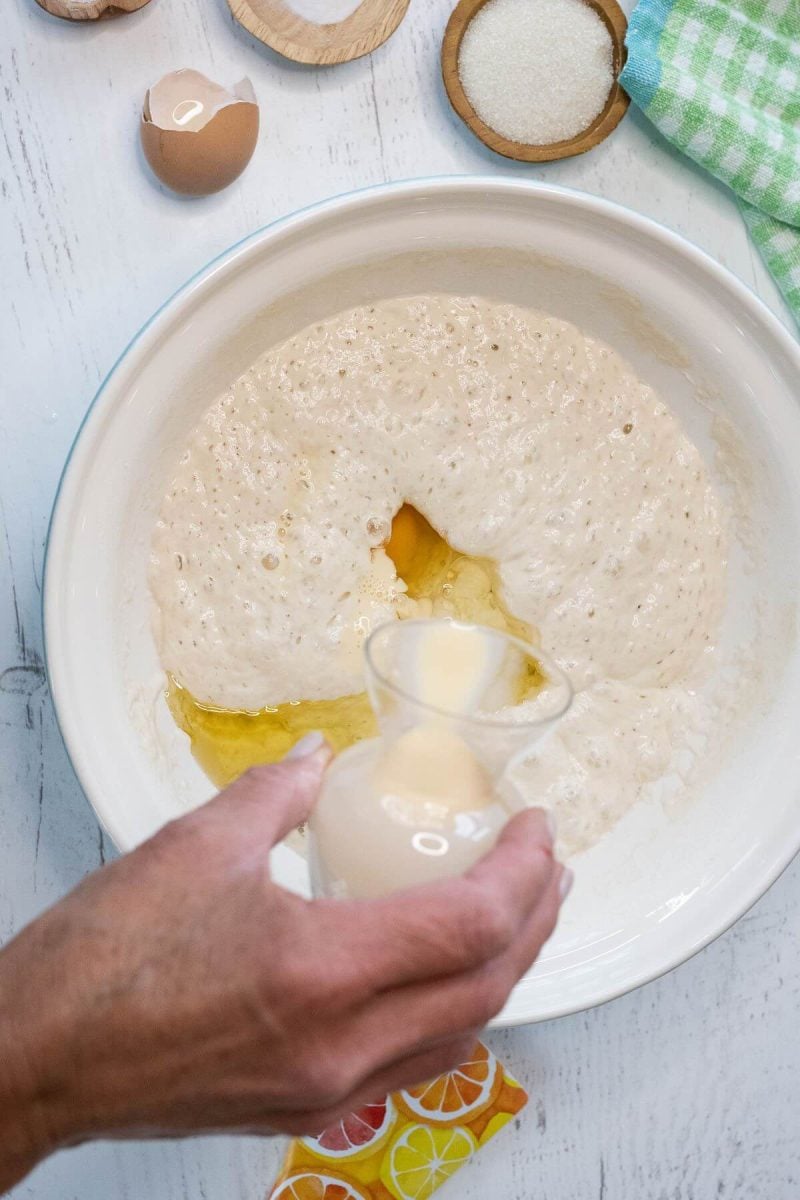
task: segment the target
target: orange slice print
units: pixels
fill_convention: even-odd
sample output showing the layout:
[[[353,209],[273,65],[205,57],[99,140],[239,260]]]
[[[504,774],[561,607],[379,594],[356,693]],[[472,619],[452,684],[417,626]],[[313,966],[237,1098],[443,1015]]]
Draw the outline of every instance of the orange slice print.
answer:
[[[347,1180],[334,1177],[328,1173],[320,1174],[309,1172],[302,1172],[290,1176],[281,1182],[271,1195],[270,1200],[369,1200],[369,1196],[359,1190]]]
[[[398,1106],[415,1119],[443,1126],[453,1126],[470,1122],[492,1104],[503,1084],[503,1073],[500,1064],[486,1046],[479,1044],[476,1048],[473,1059],[427,1083],[397,1094]]]

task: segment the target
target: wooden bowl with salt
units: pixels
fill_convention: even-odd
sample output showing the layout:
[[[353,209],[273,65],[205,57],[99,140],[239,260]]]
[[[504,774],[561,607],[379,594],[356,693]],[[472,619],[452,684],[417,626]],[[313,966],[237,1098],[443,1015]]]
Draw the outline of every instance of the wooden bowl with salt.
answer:
[[[227,0],[233,16],[254,36],[282,56],[301,63],[315,65],[336,65],[369,54],[385,42],[395,31],[407,13],[410,0],[363,0],[350,15],[340,20],[319,25],[297,14],[284,0]]]
[[[465,34],[479,11],[494,0],[460,0],[452,14],[445,31],[441,56],[442,75],[448,97],[455,111],[478,138],[493,151],[507,158],[527,162],[541,162],[567,158],[584,153],[598,145],[617,127],[631,101],[618,82],[626,58],[625,39],[627,28],[626,17],[616,0],[579,0],[600,17],[607,30],[611,41],[612,59],[612,82],[604,105],[583,129],[572,136],[559,140],[538,143],[514,140],[491,127],[479,114],[467,94],[462,79],[460,59]]]

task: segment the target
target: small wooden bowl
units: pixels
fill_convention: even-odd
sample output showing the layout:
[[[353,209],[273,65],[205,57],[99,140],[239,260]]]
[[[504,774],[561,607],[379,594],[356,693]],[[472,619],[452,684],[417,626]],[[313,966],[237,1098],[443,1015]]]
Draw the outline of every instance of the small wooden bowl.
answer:
[[[605,106],[592,123],[573,138],[545,145],[525,144],[503,137],[484,122],[477,114],[464,91],[459,72],[459,60],[461,45],[466,29],[476,14],[489,0],[460,0],[450,18],[445,32],[441,57],[443,81],[450,101],[455,111],[479,139],[496,153],[515,160],[529,162],[551,161],[581,154],[593,148],[606,138],[620,122],[631,100],[618,83],[618,77],[625,63],[626,53],[624,41],[627,29],[627,20],[616,0],[582,0],[596,11],[608,28],[613,44],[613,71],[614,81]]]
[[[227,0],[233,15],[251,34],[282,56],[301,63],[316,65],[333,65],[346,62],[370,53],[386,41],[395,31],[407,12],[411,0],[364,0],[350,16],[339,22],[328,24],[316,24],[296,14],[281,0]]]

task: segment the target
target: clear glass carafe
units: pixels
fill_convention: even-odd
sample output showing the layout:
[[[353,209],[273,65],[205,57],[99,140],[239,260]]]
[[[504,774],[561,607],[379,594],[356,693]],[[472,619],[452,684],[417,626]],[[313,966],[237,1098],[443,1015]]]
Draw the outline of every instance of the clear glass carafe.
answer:
[[[375,630],[365,644],[365,671],[368,692],[377,717],[381,736],[358,743],[335,759],[326,775],[320,797],[309,823],[312,888],[316,896],[367,898],[464,872],[491,848],[508,818],[524,804],[508,777],[510,770],[568,710],[573,694],[567,678],[541,650],[499,630],[444,619],[394,621]]]

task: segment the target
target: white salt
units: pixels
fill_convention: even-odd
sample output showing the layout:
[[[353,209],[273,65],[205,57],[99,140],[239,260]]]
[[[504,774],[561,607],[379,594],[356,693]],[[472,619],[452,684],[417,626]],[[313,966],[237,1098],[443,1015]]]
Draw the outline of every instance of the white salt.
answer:
[[[470,22],[464,34],[459,56],[459,74],[467,97],[480,118],[500,135],[524,144],[545,145],[571,138],[586,129],[604,108],[613,83],[613,47],[610,33],[600,16],[582,0],[489,0]]]
[[[284,0],[285,6],[295,14],[317,24],[330,24],[338,22],[347,18],[361,6],[362,0]]]

